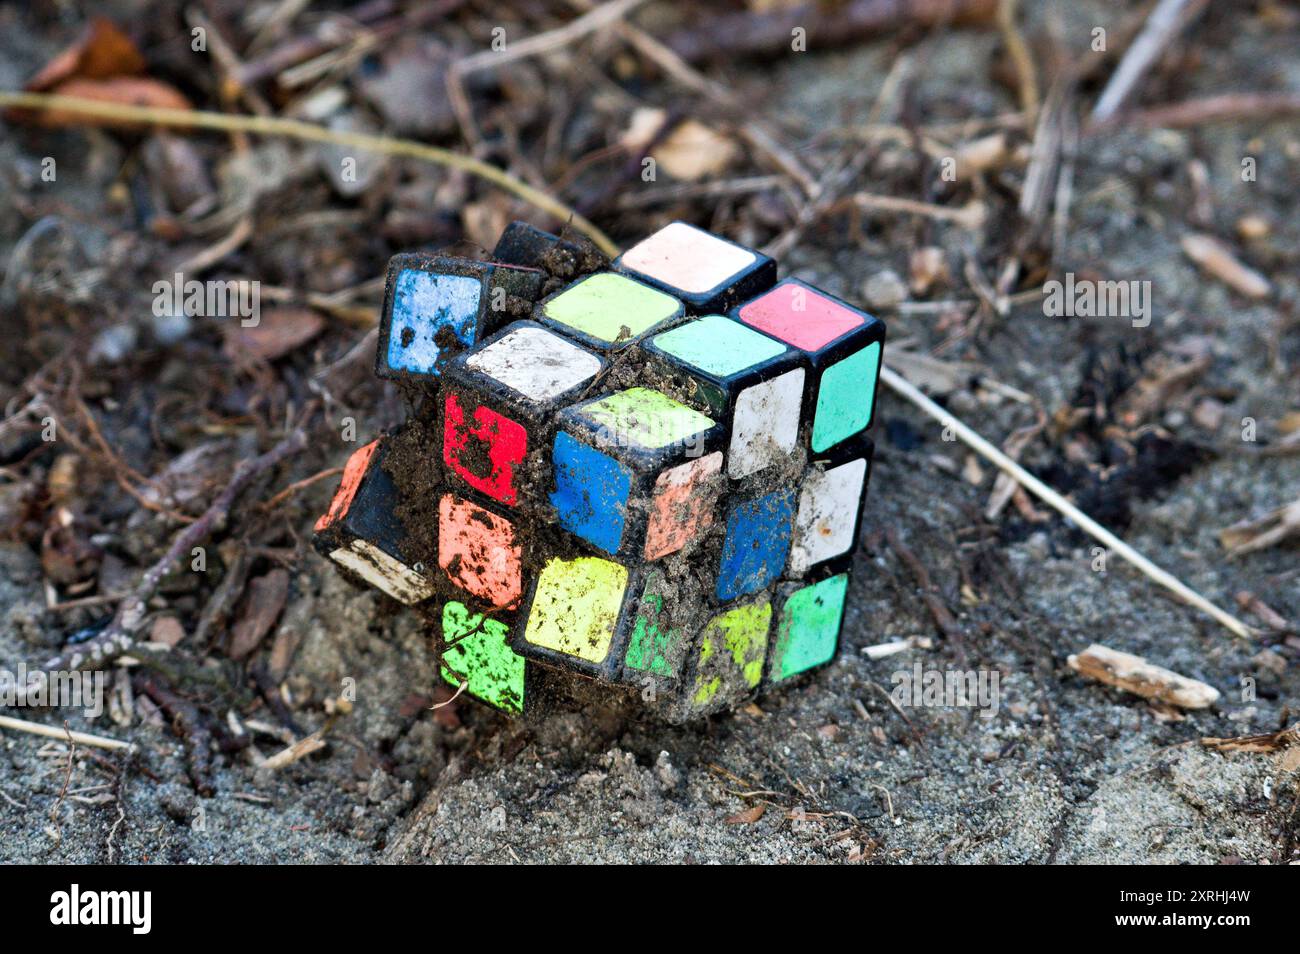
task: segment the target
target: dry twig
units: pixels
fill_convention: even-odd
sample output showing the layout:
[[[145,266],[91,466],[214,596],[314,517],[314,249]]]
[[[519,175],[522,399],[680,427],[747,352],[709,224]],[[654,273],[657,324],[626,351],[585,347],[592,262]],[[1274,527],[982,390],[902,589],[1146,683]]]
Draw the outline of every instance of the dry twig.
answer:
[[[908,400],[934,419],[950,427],[959,439],[1021,484],[1030,492],[1073,522],[1077,527],[1091,535],[1147,576],[1213,618],[1238,637],[1249,638],[1255,634],[1251,628],[1207,599],[1155,564],[1076,507],[1059,493],[1045,484],[976,432],[929,399],[917,388],[888,367],[881,367],[881,383]]]
[[[121,605],[110,624],[98,635],[86,643],[69,648],[47,661],[43,667],[48,671],[101,667],[129,650],[135,643],[134,635],[144,620],[149,601],[168,572],[226,519],[238,495],[258,475],[274,467],[303,449],[307,443],[306,434],[299,429],[292,432],[270,451],[240,464],[226,487],[203,514],[176,536],[162,557],[145,572],[136,588]]]

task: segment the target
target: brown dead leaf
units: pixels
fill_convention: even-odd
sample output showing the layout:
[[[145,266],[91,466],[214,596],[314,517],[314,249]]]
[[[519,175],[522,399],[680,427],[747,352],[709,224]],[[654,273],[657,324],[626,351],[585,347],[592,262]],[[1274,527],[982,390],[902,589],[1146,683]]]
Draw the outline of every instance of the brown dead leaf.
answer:
[[[26,85],[27,90],[33,92],[47,91],[72,78],[100,79],[137,75],[144,72],[146,64],[136,45],[121,29],[105,18],[96,17],[87,27],[73,45],[62,51],[41,69]]]
[[[662,109],[642,108],[634,113],[629,127],[623,137],[623,145],[631,152],[641,152],[648,148],[653,159],[669,175],[682,181],[698,181],[722,173],[735,159],[739,151],[736,142],[697,120],[689,118],[679,123],[657,143],[667,115]]]
[[[116,77],[107,79],[68,79],[53,90],[55,94],[121,105],[188,110],[193,107],[186,97],[169,84],[146,77]],[[98,126],[121,128],[137,128],[142,125],[135,121],[88,115],[69,109],[52,109],[33,114],[29,111],[23,119],[45,127]]]
[[[274,361],[294,351],[321,333],[325,326],[325,318],[311,309],[296,307],[276,307],[263,312],[257,324],[246,327],[235,321],[228,327],[223,349],[232,359],[251,358]]]
[[[149,642],[174,647],[180,643],[186,635],[184,627],[175,616],[160,616],[154,620],[149,633]]]
[[[240,661],[256,649],[280,615],[287,599],[289,586],[289,574],[283,568],[276,568],[263,575],[252,580],[239,617],[232,630],[227,656]]]
[[[754,824],[762,818],[766,811],[766,805],[762,803],[758,803],[748,808],[729,816],[725,819],[725,823],[730,825],[743,824]]]
[[[1218,535],[1221,543],[1228,551],[1229,556],[1237,556],[1274,546],[1293,536],[1300,536],[1300,499],[1275,509],[1258,518],[1243,521],[1221,530]]]

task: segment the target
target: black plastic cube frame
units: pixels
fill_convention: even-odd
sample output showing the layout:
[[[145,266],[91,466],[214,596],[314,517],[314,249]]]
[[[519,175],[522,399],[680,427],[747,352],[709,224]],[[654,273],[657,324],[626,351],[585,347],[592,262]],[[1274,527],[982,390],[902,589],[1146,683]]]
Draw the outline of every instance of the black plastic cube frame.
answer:
[[[524,221],[516,220],[510,223],[502,233],[492,252],[494,262],[510,265],[547,270],[548,258],[553,257],[554,250],[560,249],[576,261],[585,254],[583,247],[577,243],[536,227]]]
[[[611,438],[600,424],[581,415],[581,410],[602,399],[596,397],[567,407],[560,415],[557,430],[625,465],[631,471],[632,479],[625,511],[623,531],[618,551],[610,554],[596,547],[593,551],[608,559],[639,566],[643,561],[644,545],[649,523],[649,508],[638,503],[649,504],[652,500],[656,480],[663,471],[725,449],[729,433],[725,425],[717,422],[694,438],[700,444],[695,453],[683,453],[680,445],[675,443],[656,449],[643,448]]]
[[[742,391],[752,386],[768,381],[801,366],[806,370],[800,417],[801,428],[808,414],[810,383],[813,377],[810,364],[800,350],[778,341],[786,350],[770,359],[727,376],[716,375],[694,366],[657,346],[653,336],[644,340],[640,346],[647,359],[649,373],[663,380],[670,393],[684,395],[683,401],[720,421],[731,423],[736,400]],[[758,330],[742,324],[745,329],[762,334]]]

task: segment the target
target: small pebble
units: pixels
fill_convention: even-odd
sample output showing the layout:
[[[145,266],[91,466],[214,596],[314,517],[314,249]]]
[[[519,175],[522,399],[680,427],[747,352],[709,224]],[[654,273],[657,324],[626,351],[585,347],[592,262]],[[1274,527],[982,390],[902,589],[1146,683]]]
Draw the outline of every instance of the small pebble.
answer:
[[[908,298],[908,289],[901,277],[892,270],[886,269],[871,276],[864,283],[862,289],[863,297],[869,308],[882,309],[893,309]]]

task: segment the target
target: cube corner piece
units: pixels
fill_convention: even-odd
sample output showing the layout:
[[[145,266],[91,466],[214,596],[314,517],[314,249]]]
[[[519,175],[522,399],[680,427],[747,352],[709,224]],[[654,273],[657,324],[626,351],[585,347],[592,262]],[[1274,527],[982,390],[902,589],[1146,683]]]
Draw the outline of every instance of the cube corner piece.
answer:
[[[522,715],[531,701],[531,674],[526,660],[510,647],[509,623],[476,611],[459,600],[447,600],[440,615],[440,676],[445,683],[507,714]]]
[[[734,308],[730,313],[736,320],[802,351],[811,362],[810,401],[811,428],[810,446],[813,453],[820,453],[869,428],[873,424],[886,329],[883,321],[799,279],[784,279],[768,291]]]
[[[539,295],[546,276],[541,270],[423,253],[402,253],[391,257],[387,270],[385,296],[379,324],[376,357],[376,375],[382,378],[435,384],[444,364],[454,355],[477,344],[508,319],[510,298],[531,303]]]
[[[662,290],[683,301],[690,313],[698,315],[725,312],[739,303],[755,296],[771,287],[776,279],[776,262],[768,256],[681,221],[675,221],[642,240],[622,254],[614,263],[615,269]]]
[[[434,594],[434,585],[424,566],[410,555],[406,529],[396,514],[397,492],[393,480],[382,468],[385,447],[382,439],[377,439],[355,451],[345,466],[341,481],[327,512],[318,519],[314,527],[313,546],[348,573],[407,605],[423,602]]]

